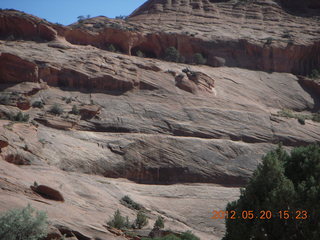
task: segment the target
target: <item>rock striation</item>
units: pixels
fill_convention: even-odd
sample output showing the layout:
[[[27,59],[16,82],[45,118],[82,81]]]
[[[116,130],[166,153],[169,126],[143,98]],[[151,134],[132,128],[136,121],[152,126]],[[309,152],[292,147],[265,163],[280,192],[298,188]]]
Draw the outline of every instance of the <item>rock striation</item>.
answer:
[[[161,1],[150,0],[133,12],[127,20],[114,20],[103,17],[98,17],[81,21],[68,27],[64,27],[45,22],[35,17],[29,17],[25,14],[12,11],[5,11],[0,14],[0,37],[7,38],[12,36],[29,40],[32,35],[43,41],[48,41],[56,39],[62,39],[72,44],[91,45],[105,50],[112,44],[116,46],[117,50],[130,55],[136,55],[138,51],[143,51],[147,57],[162,58],[167,48],[173,46],[177,48],[187,61],[191,62],[194,54],[200,53],[207,58],[207,64],[211,66],[221,66],[238,67],[266,71],[289,72],[296,74],[308,74],[320,65],[320,31],[318,27],[320,9],[311,0],[308,4],[302,3],[305,8],[302,14],[294,15],[278,1],[266,1],[262,0],[252,1],[210,1],[206,0],[196,1],[165,0]],[[39,30],[35,33],[24,26],[25,22],[32,23],[35,29],[50,29],[50,38]],[[71,47],[67,44],[56,44],[50,46],[66,48]],[[14,25],[7,22],[16,22]]]
[[[102,16],[84,20],[68,26],[60,26],[27,14],[12,10],[0,11],[0,178],[0,210],[23,206],[28,202],[47,211],[53,222],[52,237],[67,234],[69,239],[129,239],[123,232],[106,227],[107,218],[118,208],[133,220],[137,212],[121,205],[121,198],[127,194],[146,208],[152,222],[145,228],[149,231],[159,214],[163,216],[168,227],[176,232],[191,230],[203,239],[216,240],[224,235],[224,221],[208,221],[210,210],[223,210],[226,203],[239,197],[239,188],[245,185],[266,152],[277,147],[280,141],[286,149],[320,141],[320,123],[311,117],[319,111],[319,81],[298,74],[308,74],[320,65],[320,50],[319,7],[316,1],[295,2],[289,5],[284,1],[269,1],[149,0],[126,19],[109,19]],[[166,48],[174,46],[186,62],[178,63],[164,61]],[[294,114],[308,116],[303,124],[294,118],[284,117],[279,112],[290,110]],[[195,65],[192,60],[198,52],[206,59],[206,65]],[[44,184],[36,187],[28,187],[35,181]]]

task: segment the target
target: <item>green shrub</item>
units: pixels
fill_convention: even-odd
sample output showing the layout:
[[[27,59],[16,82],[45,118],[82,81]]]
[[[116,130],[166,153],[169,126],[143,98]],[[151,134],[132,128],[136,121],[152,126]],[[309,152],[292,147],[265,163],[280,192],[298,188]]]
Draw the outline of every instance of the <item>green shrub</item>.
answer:
[[[193,57],[193,61],[195,64],[199,64],[201,65],[205,64],[207,60],[205,59],[201,53],[196,53]]]
[[[316,113],[315,112],[312,116],[312,120],[316,122],[320,122],[320,112]]]
[[[182,68],[182,72],[187,74],[188,73],[192,71],[187,67],[183,69]]]
[[[134,238],[132,239],[137,239],[137,235],[138,237],[137,233],[129,231],[125,231],[126,238],[127,237],[132,237],[129,239]],[[140,239],[139,237],[138,239]]]
[[[280,111],[278,111],[278,116],[283,117],[289,118],[293,118],[298,119],[298,122],[304,125],[305,124],[305,120],[311,120],[315,122],[320,122],[320,112],[311,114],[302,114],[292,113],[294,112],[288,109],[284,109]]]
[[[129,196],[125,195],[120,201],[122,204],[131,209],[136,210],[142,210],[143,208],[143,206],[139,204],[132,200]]]
[[[111,44],[107,47],[107,51],[114,52],[116,52],[117,51],[114,45],[112,44]]]
[[[145,55],[142,51],[138,50],[136,53],[137,56],[140,57],[145,57]]]
[[[269,45],[271,45],[274,39],[272,37],[268,37],[266,40],[266,44]]]
[[[166,236],[158,238],[142,238],[142,240],[199,240],[201,239],[197,237],[190,231],[189,231],[182,233],[179,237],[173,234],[170,234]]]
[[[139,229],[140,229],[147,225],[148,224],[148,220],[146,215],[141,211],[140,210],[137,214],[136,218],[134,222],[134,226]]]
[[[263,239],[275,240],[284,239],[298,240],[302,239],[315,240],[319,239],[320,233],[320,224],[319,220],[320,204],[319,200],[320,192],[319,181],[320,183],[320,147],[317,145],[310,145],[310,146],[294,148],[289,155],[281,146],[277,149],[268,153],[263,159],[262,163],[253,174],[246,188],[242,189],[240,197],[237,201],[229,203],[227,207],[227,211],[235,211],[236,215],[235,219],[226,218],[226,234],[223,240]],[[251,210],[257,218],[247,219],[237,218],[244,211]],[[269,220],[259,219],[261,215],[261,211],[271,211],[273,217]],[[288,219],[281,219],[279,211],[288,211],[289,216]],[[296,219],[298,210],[302,211],[306,211],[307,215],[301,214],[306,219]]]
[[[153,228],[158,229],[163,229],[164,227],[164,221],[163,217],[159,216],[158,217],[155,223]]]
[[[118,15],[120,16],[116,16],[115,19],[120,19],[125,20],[129,17],[124,15]]]
[[[85,20],[91,17],[90,16],[90,15],[85,16],[81,15],[76,18],[78,18],[78,22],[81,23]]]
[[[9,114],[9,118],[11,121],[24,122],[28,122],[29,120],[29,114],[25,114],[20,111],[20,113],[19,111],[16,115],[12,114]]]
[[[178,50],[174,47],[170,47],[166,49],[165,53],[165,57],[164,59],[168,61],[175,62],[179,62],[180,58],[180,54]]]
[[[287,109],[282,109],[284,110],[278,111],[278,115],[282,117],[291,118],[295,118],[296,116],[291,110]]]
[[[56,115],[60,115],[64,112],[63,111],[60,105],[56,104],[55,104],[51,107],[50,111],[52,114]]]
[[[43,108],[44,107],[44,103],[41,101],[36,101],[32,103],[32,107],[37,108]]]
[[[182,239],[173,234],[169,234],[169,235],[163,237],[155,238],[143,238],[140,240],[180,240]]]
[[[291,33],[290,35],[290,32],[286,31],[288,32],[284,32],[282,35],[283,38],[289,38],[289,39],[293,37]]]
[[[94,23],[93,26],[95,28],[103,28],[105,25],[103,23],[97,22],[99,23]]]
[[[80,111],[78,109],[76,105],[73,105],[72,109],[70,113],[75,115],[79,115]]]
[[[298,116],[298,122],[303,125],[305,125],[305,118],[302,116]]]
[[[39,240],[47,235],[47,230],[48,226],[46,213],[34,210],[29,204],[26,208],[20,209],[15,209],[7,212],[0,216],[0,239],[7,240]]]
[[[200,240],[200,238],[196,237],[191,231],[187,231],[183,233],[182,233],[180,237],[182,240]]]
[[[106,223],[111,227],[115,227],[113,228],[121,229],[128,228],[130,224],[129,225],[129,221],[128,217],[126,217],[122,216],[119,209],[117,210],[116,210],[112,219],[108,222]]]
[[[315,79],[320,78],[320,70],[314,69],[313,69],[309,77],[313,79]]]
[[[186,61],[185,57],[181,55],[180,55],[179,59],[179,63],[185,63]]]
[[[68,97],[70,98],[66,98],[66,102],[67,104],[71,103],[73,99],[71,98],[73,97]]]
[[[1,93],[0,98],[0,104],[7,105],[10,103],[10,95],[6,93]]]

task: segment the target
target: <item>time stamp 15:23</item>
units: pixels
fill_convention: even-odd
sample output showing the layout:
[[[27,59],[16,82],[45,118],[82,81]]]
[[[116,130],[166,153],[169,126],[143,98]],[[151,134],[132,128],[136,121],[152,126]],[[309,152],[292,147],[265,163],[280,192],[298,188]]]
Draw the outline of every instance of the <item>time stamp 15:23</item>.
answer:
[[[239,219],[250,220],[255,219],[268,220],[274,218],[282,219],[286,220],[287,219],[291,219],[304,220],[308,218],[308,212],[305,210],[290,211],[286,210],[277,211],[263,210],[256,212],[252,210],[245,210],[238,212],[233,210],[229,211],[224,211],[220,210],[222,211],[212,211],[212,214],[211,219],[234,219],[232,220]]]

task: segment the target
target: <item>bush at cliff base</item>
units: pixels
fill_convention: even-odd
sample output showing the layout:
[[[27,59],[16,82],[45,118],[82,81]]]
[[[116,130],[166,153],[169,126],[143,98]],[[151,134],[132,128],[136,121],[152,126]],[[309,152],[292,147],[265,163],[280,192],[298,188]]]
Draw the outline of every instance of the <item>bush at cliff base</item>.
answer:
[[[280,146],[274,151],[269,152],[263,159],[262,163],[254,173],[246,188],[241,190],[241,197],[236,201],[232,202],[227,205],[227,211],[235,211],[237,217],[234,219],[230,219],[230,214],[226,221],[226,233],[223,240],[248,240],[253,239],[258,240],[262,239],[273,240],[316,240],[320,239],[320,149],[318,145],[312,145],[305,147],[299,147],[292,150],[290,155]],[[247,214],[242,215],[243,211],[253,211],[254,215],[254,219],[243,219]],[[262,211],[270,211],[273,216],[269,219],[261,219]]]
[[[41,239],[47,235],[47,227],[48,229],[47,221],[47,217],[45,212],[36,211],[29,205],[25,208],[21,209],[17,209],[11,210],[5,213],[0,216],[0,239],[7,240],[37,240]]]

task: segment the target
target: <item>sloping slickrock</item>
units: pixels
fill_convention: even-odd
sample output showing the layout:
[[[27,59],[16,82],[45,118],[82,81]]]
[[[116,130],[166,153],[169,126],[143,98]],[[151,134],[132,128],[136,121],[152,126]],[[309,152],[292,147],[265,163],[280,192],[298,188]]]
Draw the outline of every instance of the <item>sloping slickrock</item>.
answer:
[[[104,226],[115,210],[119,209],[133,221],[136,213],[120,204],[120,199],[126,194],[149,210],[150,223],[144,231],[150,230],[158,214],[165,218],[167,227],[175,231],[191,230],[202,239],[211,240],[221,239],[224,232],[224,220],[209,220],[212,210],[224,210],[226,204],[239,196],[239,187],[243,187],[261,160],[262,156],[282,142],[286,149],[320,141],[320,123],[310,120],[301,125],[297,119],[281,117],[277,112],[286,109],[309,116],[320,109],[318,85],[302,77],[297,77],[291,73],[308,74],[319,65],[319,7],[314,0],[289,5],[282,1],[258,0],[253,2],[192,0],[149,0],[125,20],[98,17],[82,21],[66,27],[55,25],[35,17],[16,11],[0,11],[0,90],[11,96],[8,102],[4,96],[0,106],[0,211],[25,206],[29,201],[34,206],[47,212],[55,227],[79,239],[125,239]],[[36,181],[61,193],[65,202],[51,201],[36,194],[28,187]],[[6,120],[19,112],[19,101],[31,103],[38,101],[43,103],[43,108],[21,106],[23,114],[28,114],[31,121],[24,123]],[[175,46],[188,63],[173,63],[162,61],[167,47]],[[207,60],[208,66],[188,65],[196,53],[201,53]],[[49,112],[55,104],[63,111],[55,116]],[[106,51],[112,43],[122,54]],[[80,115],[70,113],[74,105],[80,110]],[[135,56],[141,50],[146,58]],[[304,12],[297,13],[298,5]]]
[[[181,184],[164,186],[156,185],[140,185],[121,179],[110,179],[102,177],[76,173],[68,173],[52,167],[44,166],[29,166],[21,168],[0,160],[0,169],[2,173],[0,177],[0,212],[10,208],[25,207],[28,202],[37,209],[46,211],[52,224],[61,230],[65,229],[77,236],[84,236],[92,239],[96,238],[112,240],[122,240],[127,239],[110,233],[104,226],[110,219],[116,209],[120,209],[121,213],[128,216],[131,222],[136,218],[136,212],[122,205],[119,201],[124,195],[128,195],[135,201],[143,205],[148,211],[149,223],[146,229],[150,231],[156,219],[159,215],[164,217],[166,227],[174,231],[182,231],[191,230],[202,239],[215,240],[220,239],[223,233],[223,220],[211,220],[211,211],[224,209],[225,199],[232,200],[238,197],[239,193],[238,188],[227,188],[211,184],[201,185],[185,185]],[[48,185],[64,193],[65,202],[61,202],[46,200],[32,193],[29,187],[35,181]]]
[[[29,47],[29,43],[16,43],[13,49],[9,43],[1,45],[0,50],[15,54],[41,66],[43,62],[58,69],[74,69],[75,76],[84,75],[94,78],[113,72],[120,79],[124,78],[136,85],[145,80],[157,88],[151,89],[142,89],[138,86],[127,92],[112,91],[108,88],[104,90],[99,88],[89,93],[84,89],[85,85],[72,84],[58,88],[48,80],[50,88],[42,90],[31,97],[31,102],[35,99],[42,99],[46,104],[43,109],[31,109],[30,114],[41,124],[36,130],[39,141],[44,142],[38,149],[37,157],[68,171],[79,171],[113,177],[125,177],[138,182],[156,182],[161,183],[184,182],[211,182],[223,184],[244,184],[259,162],[262,155],[282,141],[284,145],[290,147],[319,141],[320,124],[307,120],[304,126],[295,119],[287,119],[271,115],[284,108],[307,112],[316,108],[317,100],[301,87],[298,78],[290,74],[257,72],[233,68],[214,68],[192,66],[190,71],[195,73],[204,83],[214,79],[214,85],[210,82],[212,91],[199,91],[196,95],[177,88],[175,77],[168,70],[182,74],[186,66],[182,64],[177,64],[107,53],[92,47],[77,47],[82,50],[68,49],[62,55],[59,49],[51,48],[44,43]],[[74,104],[80,106],[94,106],[100,114],[88,119],[75,119],[68,113]],[[60,104],[64,112],[63,116],[53,116],[42,112],[48,112],[53,104]],[[140,68],[132,72],[132,65],[150,65],[150,61],[158,66],[157,71]],[[44,80],[55,78],[56,72],[49,73]],[[20,145],[8,139],[13,149]],[[79,59],[87,59],[85,64],[79,64]],[[65,102],[64,98],[74,99],[69,104]],[[51,128],[62,129],[69,131],[57,131]],[[193,78],[192,82],[200,81]],[[48,53],[44,59],[44,52]]]

